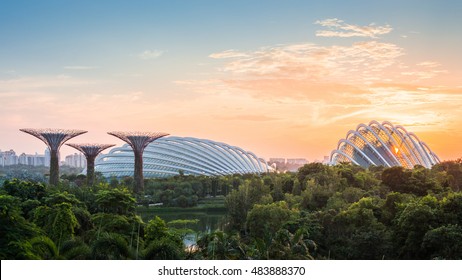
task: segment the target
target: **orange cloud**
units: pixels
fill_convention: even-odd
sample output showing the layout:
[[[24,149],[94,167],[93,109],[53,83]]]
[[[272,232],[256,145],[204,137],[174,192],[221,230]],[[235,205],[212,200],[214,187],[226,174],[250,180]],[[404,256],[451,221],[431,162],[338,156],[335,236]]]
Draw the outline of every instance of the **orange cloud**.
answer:
[[[390,25],[378,26],[372,23],[372,24],[365,26],[347,24],[342,20],[336,18],[332,18],[319,21],[319,20],[314,23],[325,27],[329,30],[320,30],[316,32],[316,36],[325,37],[365,37],[376,38],[380,35],[388,34],[393,30]]]
[[[413,65],[406,64],[406,51],[396,44],[372,40],[355,42],[350,45],[337,45],[325,46],[309,43],[270,46],[248,51],[234,50],[213,53],[208,57],[222,62],[214,79],[179,81],[179,83],[198,93],[204,93],[218,104],[226,101],[229,105],[229,110],[220,111],[213,119],[217,122],[224,121],[235,123],[235,127],[251,135],[258,129],[257,135],[261,135],[288,153],[298,150],[306,150],[313,158],[321,158],[333,149],[337,140],[359,123],[368,122],[373,119],[390,121],[407,126],[419,133],[435,131],[444,131],[457,134],[450,139],[458,139],[459,132],[453,130],[462,124],[462,87],[439,82],[449,79],[448,73],[439,62],[425,59],[421,62]],[[357,36],[374,38],[392,31],[391,26],[361,26],[349,25],[337,19],[333,19],[317,23],[330,29],[330,35],[341,37],[350,37]],[[438,154],[438,148],[444,148],[434,134],[429,133],[427,142]],[[242,110],[248,109],[252,114],[233,114],[233,107]],[[261,120],[259,127],[243,125],[243,121],[247,122]],[[285,139],[291,139],[290,148],[281,146]],[[460,145],[452,151],[462,153]]]

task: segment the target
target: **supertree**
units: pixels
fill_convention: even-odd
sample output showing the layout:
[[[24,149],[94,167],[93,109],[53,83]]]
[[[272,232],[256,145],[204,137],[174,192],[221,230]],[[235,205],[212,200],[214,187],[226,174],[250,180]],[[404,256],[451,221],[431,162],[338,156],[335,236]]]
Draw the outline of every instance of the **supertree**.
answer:
[[[68,143],[70,144],[65,144],[76,149],[83,153],[86,159],[87,163],[87,186],[92,186],[94,183],[95,173],[94,169],[95,163],[95,159],[99,153],[108,148],[114,146],[114,144],[97,144],[91,143],[93,144],[86,143],[82,144]]]
[[[148,144],[159,138],[169,135],[170,134],[159,132],[126,132],[115,131],[107,133],[118,138],[129,144],[132,148],[134,153],[135,162],[134,169],[134,189],[135,193],[141,193],[144,189],[143,166],[143,153]]]
[[[24,129],[20,129],[20,131],[27,133],[36,137],[44,142],[48,147],[50,151],[50,171],[49,184],[56,186],[59,182],[59,149],[64,143],[70,139],[82,134],[86,133],[88,131],[80,130],[54,129],[47,128],[43,129],[36,129],[26,128]]]

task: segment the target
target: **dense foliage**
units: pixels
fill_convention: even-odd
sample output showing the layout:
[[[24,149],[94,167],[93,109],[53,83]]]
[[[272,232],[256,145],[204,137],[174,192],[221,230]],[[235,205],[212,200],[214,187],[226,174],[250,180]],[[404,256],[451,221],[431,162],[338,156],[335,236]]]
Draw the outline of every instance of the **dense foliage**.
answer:
[[[15,179],[32,180],[36,182],[41,182],[43,183],[48,182],[49,171],[49,167],[43,166],[35,166],[20,164],[12,165],[0,166],[0,186],[7,180]],[[72,167],[65,165],[60,167],[60,173],[66,175],[64,176],[74,174],[81,172],[83,168]]]
[[[49,187],[40,182],[15,179],[6,180],[0,190],[0,259],[7,259],[462,259],[462,161],[441,162],[429,170],[417,165],[414,169],[374,167],[367,169],[348,164],[333,166],[311,163],[304,166],[295,173],[213,177],[195,177],[180,175],[167,179],[146,179],[145,193],[135,198],[131,190],[132,179],[100,181],[94,186],[86,186],[83,175],[67,175],[62,177],[62,184],[57,187]],[[158,217],[145,221],[137,214],[137,209],[146,209],[150,203],[167,207],[194,207],[204,198],[225,195],[226,221],[222,230],[198,234],[196,246],[185,248],[182,239],[189,231],[187,225],[198,221],[181,220],[168,223]]]

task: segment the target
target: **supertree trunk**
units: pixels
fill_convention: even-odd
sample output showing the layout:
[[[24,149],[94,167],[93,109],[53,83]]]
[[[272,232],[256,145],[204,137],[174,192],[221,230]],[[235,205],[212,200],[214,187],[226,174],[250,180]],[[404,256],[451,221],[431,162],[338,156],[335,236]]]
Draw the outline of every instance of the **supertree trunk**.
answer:
[[[134,153],[135,162],[134,167],[134,189],[135,193],[139,194],[144,191],[143,163],[143,159],[142,157],[144,150],[148,144],[159,138],[169,135],[161,132],[120,132],[116,131],[114,132],[108,132],[108,134],[115,136],[129,144],[131,146]]]
[[[89,187],[94,185],[95,177],[95,157],[88,157],[86,158],[87,162],[87,186],[89,186]]]
[[[52,185],[57,186],[59,182],[59,149],[64,143],[70,139],[87,132],[88,131],[78,130],[52,129],[48,128],[44,129],[36,129],[27,128],[19,130],[36,137],[45,143],[48,147],[50,151],[50,173],[49,184]]]
[[[104,150],[115,145],[111,144],[97,144],[93,143],[77,144],[72,143],[70,144],[66,144],[78,150],[83,153],[86,159],[87,163],[87,186],[93,186],[95,182],[95,160],[98,154],[99,154]]]
[[[143,166],[143,159],[142,155],[143,151],[137,151],[135,153],[134,178],[134,189],[135,193],[140,193],[144,192],[144,185]]]
[[[59,182],[59,152],[56,150],[51,150],[50,153],[50,166],[49,183],[50,185],[57,186]]]

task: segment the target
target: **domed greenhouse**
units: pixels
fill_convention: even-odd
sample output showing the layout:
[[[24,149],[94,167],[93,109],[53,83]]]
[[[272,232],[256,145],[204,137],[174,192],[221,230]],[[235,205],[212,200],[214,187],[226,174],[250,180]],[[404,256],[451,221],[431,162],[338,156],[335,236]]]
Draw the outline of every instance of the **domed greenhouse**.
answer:
[[[342,162],[350,162],[365,167],[382,165],[387,167],[396,166],[402,166],[406,168],[413,168],[416,164],[429,168],[440,161],[437,155],[432,151],[428,145],[423,142],[413,133],[408,131],[401,125],[394,125],[387,121],[380,123],[374,120],[367,125],[363,124],[359,124],[355,130],[349,130],[345,138],[339,141],[336,149],[332,151],[330,159],[331,164],[336,164]]]
[[[215,141],[188,137],[178,137],[173,136],[161,138],[149,144],[144,151],[143,156],[143,173],[145,178],[154,177],[167,177],[177,175],[181,172],[185,175],[204,175],[209,176],[233,174],[264,173],[272,171],[272,168],[267,165],[266,161],[258,157],[253,153],[242,149],[238,147]],[[101,173],[105,177],[116,177],[133,176],[134,168],[134,155],[131,147],[127,144],[114,148],[107,154],[100,156],[95,163],[95,171]]]

